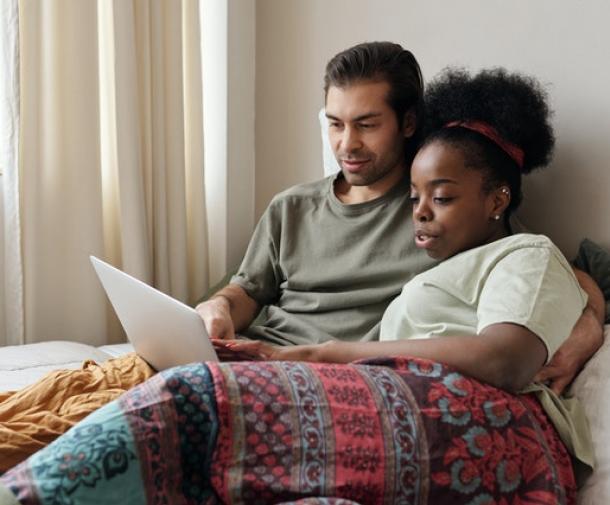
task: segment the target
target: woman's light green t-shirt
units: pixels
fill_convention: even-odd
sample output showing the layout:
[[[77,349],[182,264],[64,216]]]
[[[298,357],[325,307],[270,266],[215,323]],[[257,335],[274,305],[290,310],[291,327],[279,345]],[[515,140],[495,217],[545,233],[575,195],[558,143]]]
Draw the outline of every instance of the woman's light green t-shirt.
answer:
[[[393,340],[411,338],[447,337],[478,334],[487,326],[498,323],[512,323],[526,327],[538,336],[547,348],[547,362],[569,334],[586,304],[587,297],[580,287],[568,262],[554,244],[545,235],[517,234],[461,253],[416,276],[404,286],[402,292],[388,307],[381,322],[380,340]],[[532,385],[526,390],[535,392],[570,452],[589,466],[593,465],[592,449],[588,427],[582,410],[575,400],[559,398],[542,385]]]

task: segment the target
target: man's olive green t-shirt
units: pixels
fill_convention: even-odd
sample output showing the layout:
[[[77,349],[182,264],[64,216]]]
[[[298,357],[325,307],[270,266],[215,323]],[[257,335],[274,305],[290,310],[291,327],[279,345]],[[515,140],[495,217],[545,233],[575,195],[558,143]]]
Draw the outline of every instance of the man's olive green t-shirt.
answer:
[[[380,320],[387,306],[399,293],[406,282],[435,263],[414,245],[408,180],[403,180],[386,194],[374,200],[357,204],[343,204],[334,194],[334,182],[343,175],[339,174],[312,183],[296,186],[275,196],[258,224],[239,270],[231,282],[239,285],[264,308],[256,323],[244,332],[247,337],[283,344],[319,343],[332,339],[347,341],[378,340]]]

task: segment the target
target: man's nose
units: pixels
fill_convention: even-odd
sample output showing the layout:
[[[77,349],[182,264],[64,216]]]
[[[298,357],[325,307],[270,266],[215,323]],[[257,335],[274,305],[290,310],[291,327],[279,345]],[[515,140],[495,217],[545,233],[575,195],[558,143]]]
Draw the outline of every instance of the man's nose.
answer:
[[[341,142],[342,142],[342,149],[347,152],[351,152],[359,150],[362,146],[362,142],[358,131],[354,128],[346,127],[344,130]]]

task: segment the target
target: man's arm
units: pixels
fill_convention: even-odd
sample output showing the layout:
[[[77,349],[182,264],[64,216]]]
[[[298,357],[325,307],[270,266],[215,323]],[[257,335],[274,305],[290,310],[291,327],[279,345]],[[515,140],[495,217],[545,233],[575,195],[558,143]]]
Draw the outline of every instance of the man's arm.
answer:
[[[572,381],[588,360],[599,348],[603,342],[603,324],[605,317],[605,306],[603,294],[593,279],[583,271],[574,268],[575,274],[581,287],[588,295],[588,303],[584,310],[582,315],[575,325],[570,335],[559,348],[553,356],[548,364],[541,369],[534,379],[540,382],[548,381],[551,388],[555,393],[560,394]]]
[[[196,309],[203,320],[207,330],[211,338],[220,339],[235,339],[235,332],[239,332],[247,328],[259,312],[260,308],[257,302],[248,295],[243,288],[236,284],[229,284],[215,294],[208,300],[199,304]]]
[[[282,214],[278,206],[281,202],[274,199],[261,217],[254,231],[239,269],[233,278],[240,279],[243,284],[250,286],[251,297],[238,283],[230,283],[195,308],[203,320],[210,337],[216,339],[235,339],[235,333],[245,330],[252,322],[260,310],[261,306],[274,303],[279,298],[279,275],[280,269],[278,256]]]

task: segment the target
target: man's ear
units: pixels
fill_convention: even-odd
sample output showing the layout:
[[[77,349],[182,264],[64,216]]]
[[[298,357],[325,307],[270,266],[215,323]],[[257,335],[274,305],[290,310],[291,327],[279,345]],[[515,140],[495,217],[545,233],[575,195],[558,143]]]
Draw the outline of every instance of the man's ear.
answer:
[[[402,132],[404,137],[409,138],[413,136],[417,127],[417,119],[416,114],[414,109],[409,109],[405,114],[403,118],[402,127]]]

